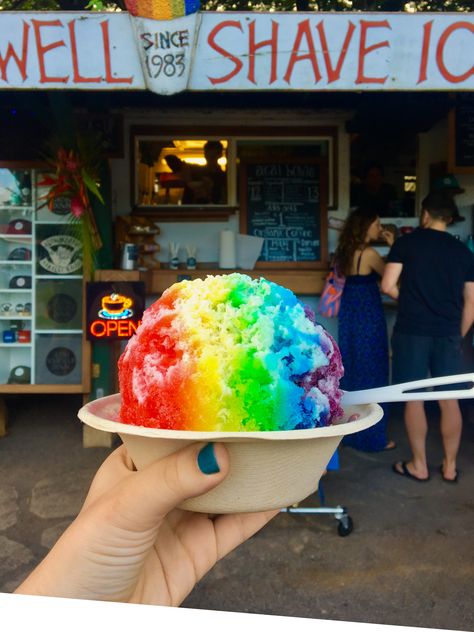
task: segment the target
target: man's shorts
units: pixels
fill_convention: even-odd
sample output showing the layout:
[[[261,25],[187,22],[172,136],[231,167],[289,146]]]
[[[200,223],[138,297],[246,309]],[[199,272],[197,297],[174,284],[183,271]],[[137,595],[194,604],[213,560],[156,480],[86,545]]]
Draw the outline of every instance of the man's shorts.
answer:
[[[438,377],[466,373],[463,356],[461,336],[432,337],[407,334],[394,332],[392,338],[392,383],[394,384],[423,379],[430,377]],[[439,387],[445,391],[447,387]]]

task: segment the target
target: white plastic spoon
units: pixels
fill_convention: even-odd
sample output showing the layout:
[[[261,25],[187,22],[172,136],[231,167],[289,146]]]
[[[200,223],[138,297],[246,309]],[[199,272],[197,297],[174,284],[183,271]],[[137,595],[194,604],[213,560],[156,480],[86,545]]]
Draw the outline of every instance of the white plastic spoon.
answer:
[[[448,399],[465,399],[474,397],[474,373],[467,373],[465,374],[431,378],[403,383],[384,387],[354,391],[343,391],[342,406],[359,404],[415,401],[422,401]],[[427,388],[435,386],[445,386],[472,382],[471,388],[452,390],[440,390],[424,392],[406,392],[414,389]]]

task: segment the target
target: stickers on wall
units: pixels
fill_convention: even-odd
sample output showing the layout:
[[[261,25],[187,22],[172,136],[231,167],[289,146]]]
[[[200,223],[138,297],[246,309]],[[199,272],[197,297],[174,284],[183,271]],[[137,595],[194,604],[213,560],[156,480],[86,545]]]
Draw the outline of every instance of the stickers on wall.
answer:
[[[77,363],[76,356],[72,350],[67,347],[59,346],[50,350],[45,359],[46,368],[52,375],[61,377],[69,375],[74,369]]]
[[[40,334],[36,336],[36,350],[35,369],[36,383],[41,384],[80,384],[82,380],[82,372],[81,368],[82,360],[82,336],[79,334],[70,335],[66,334]]]
[[[68,235],[55,235],[40,241],[38,245],[43,252],[42,256],[40,255],[38,261],[40,268],[52,274],[65,275],[77,273],[82,269],[82,246],[80,241],[75,237]]]
[[[78,312],[78,307],[77,302],[74,297],[71,296],[62,292],[58,292],[51,297],[48,302],[46,308],[47,313],[50,319],[56,323],[60,324],[71,323]]]
[[[73,329],[82,330],[82,279],[61,279],[38,279],[36,285],[36,328],[40,330],[69,330]]]

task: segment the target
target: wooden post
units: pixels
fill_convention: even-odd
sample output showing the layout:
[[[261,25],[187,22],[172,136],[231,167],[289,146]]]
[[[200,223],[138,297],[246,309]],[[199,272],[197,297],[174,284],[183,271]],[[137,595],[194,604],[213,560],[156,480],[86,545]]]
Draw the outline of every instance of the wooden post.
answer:
[[[6,428],[7,426],[8,409],[7,408],[4,397],[0,397],[0,437],[2,437],[6,436],[7,432]]]

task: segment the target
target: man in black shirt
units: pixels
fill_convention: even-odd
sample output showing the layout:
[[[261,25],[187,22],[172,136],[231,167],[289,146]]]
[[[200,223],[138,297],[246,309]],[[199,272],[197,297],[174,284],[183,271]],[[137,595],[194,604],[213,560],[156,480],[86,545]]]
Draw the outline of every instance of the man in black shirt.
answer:
[[[400,302],[392,340],[393,359],[392,364],[392,383],[399,383],[426,378],[430,372],[433,377],[460,374],[464,372],[461,343],[474,321],[474,256],[467,247],[445,231],[456,210],[452,197],[442,191],[434,191],[423,200],[420,228],[398,239],[391,248],[382,281],[382,291]],[[420,481],[429,480],[426,452],[427,421],[423,401],[413,401],[405,404],[405,424],[412,453],[411,461],[394,463],[393,468],[395,473]],[[458,478],[456,460],[461,437],[462,417],[457,400],[440,400],[441,428],[444,456],[440,469],[443,479],[448,482],[456,482]]]

